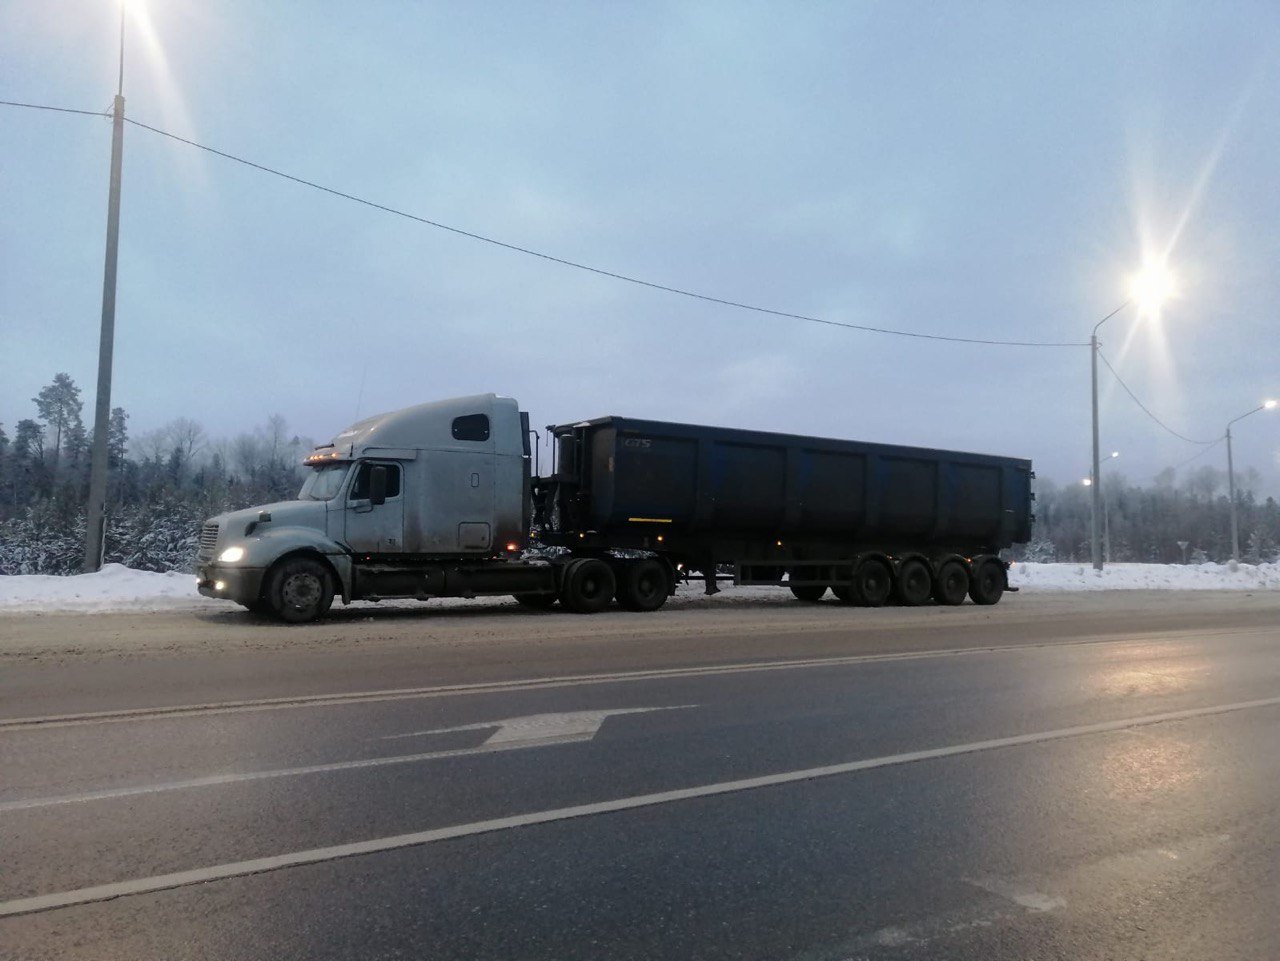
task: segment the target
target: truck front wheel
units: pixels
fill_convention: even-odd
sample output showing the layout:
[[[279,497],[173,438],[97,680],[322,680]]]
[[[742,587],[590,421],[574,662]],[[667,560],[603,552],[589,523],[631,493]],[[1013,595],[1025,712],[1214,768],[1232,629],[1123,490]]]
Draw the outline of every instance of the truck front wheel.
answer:
[[[293,557],[278,563],[268,574],[264,597],[271,610],[282,620],[292,623],[304,623],[318,619],[329,610],[334,596],[333,582],[328,568],[324,563],[309,557]]]
[[[593,558],[582,558],[570,562],[564,570],[561,600],[565,607],[574,613],[595,613],[607,608],[616,590],[616,580],[608,564],[601,560]]]

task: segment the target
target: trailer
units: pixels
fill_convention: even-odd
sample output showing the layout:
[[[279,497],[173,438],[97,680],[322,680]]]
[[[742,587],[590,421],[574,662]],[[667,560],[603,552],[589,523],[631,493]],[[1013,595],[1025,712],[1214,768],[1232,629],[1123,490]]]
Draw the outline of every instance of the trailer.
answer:
[[[1030,539],[1032,467],[1028,460],[942,450],[612,417],[548,427],[554,457],[547,476],[540,476],[528,417],[511,398],[489,394],[424,404],[365,419],[307,457],[311,472],[297,500],[221,515],[206,522],[200,534],[199,591],[295,622],[323,616],[333,600],[511,595],[528,608],[596,612],[614,603],[631,611],[658,610],[682,583],[695,576],[714,594],[720,581],[783,586],[802,601],[818,601],[828,592],[852,605],[996,603],[1009,586],[1001,549]]]

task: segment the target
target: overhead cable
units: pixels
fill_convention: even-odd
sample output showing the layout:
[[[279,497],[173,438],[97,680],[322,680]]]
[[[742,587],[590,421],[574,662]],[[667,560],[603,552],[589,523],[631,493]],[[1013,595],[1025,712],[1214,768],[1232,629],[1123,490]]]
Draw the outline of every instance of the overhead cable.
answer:
[[[1200,445],[1214,445],[1218,440],[1197,440],[1186,436],[1171,428],[1157,417],[1134,393],[1122,379],[1099,348],[1097,352],[1104,364],[1127,394],[1148,417],[1167,432],[1173,436],[1188,443]]]
[[[196,148],[271,175],[356,203],[460,236],[564,266],[651,289],[750,312],[857,331],[924,340],[992,346],[1043,348],[1064,348],[1087,347],[1089,343],[1012,340],[952,336],[850,323],[766,307],[688,290],[585,264],[447,224],[351,194],[256,162],[166,131],[126,116],[125,122],[155,134]],[[39,105],[1,102],[6,105],[60,110],[65,108],[46,108]],[[98,115],[89,111],[66,111]]]

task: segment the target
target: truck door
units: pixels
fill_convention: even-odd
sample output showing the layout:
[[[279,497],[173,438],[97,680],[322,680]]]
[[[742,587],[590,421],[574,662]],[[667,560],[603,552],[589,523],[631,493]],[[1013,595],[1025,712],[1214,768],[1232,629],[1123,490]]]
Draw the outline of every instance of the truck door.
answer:
[[[345,508],[345,542],[353,551],[368,553],[399,553],[403,552],[404,497],[401,465],[395,462],[363,461],[359,465],[355,478],[350,487]],[[387,470],[386,501],[375,506],[370,499],[370,475],[375,465]]]

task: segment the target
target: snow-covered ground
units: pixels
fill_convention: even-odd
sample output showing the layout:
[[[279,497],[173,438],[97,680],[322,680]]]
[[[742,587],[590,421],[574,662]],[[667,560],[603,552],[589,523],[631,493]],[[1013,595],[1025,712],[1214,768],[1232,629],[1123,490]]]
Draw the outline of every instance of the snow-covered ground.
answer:
[[[195,590],[196,577],[188,574],[144,572],[111,563],[95,574],[70,576],[22,575],[0,576],[0,612],[87,612],[177,610],[198,608],[229,609],[228,602],[202,598]],[[1099,575],[1087,564],[1054,564],[1018,563],[1010,570],[1010,583],[1030,593],[1109,590],[1280,590],[1280,564],[1240,565],[1234,572],[1228,565],[1210,564],[1195,565],[1111,564]],[[736,588],[726,585],[720,598],[750,595],[782,596],[775,588]],[[702,599],[699,582],[681,590],[675,601]],[[433,605],[467,604],[473,602],[453,599],[429,602]]]

